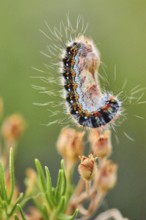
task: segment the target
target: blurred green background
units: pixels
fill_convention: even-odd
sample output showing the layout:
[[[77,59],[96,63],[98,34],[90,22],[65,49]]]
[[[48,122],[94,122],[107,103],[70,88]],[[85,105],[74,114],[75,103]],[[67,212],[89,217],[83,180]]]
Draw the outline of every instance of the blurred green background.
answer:
[[[37,91],[33,90],[31,86],[33,84],[31,77],[35,72],[31,69],[32,66],[41,67],[44,61],[44,57],[40,55],[39,51],[44,49],[48,42],[37,29],[44,29],[44,20],[46,20],[51,27],[59,25],[60,20],[65,19],[65,15],[70,11],[70,18],[75,21],[78,15],[82,15],[89,26],[87,32],[87,36],[91,36],[101,52],[101,58],[106,66],[106,72],[108,73],[111,85],[111,89],[118,90],[126,78],[128,81],[126,88],[128,90],[139,84],[144,88],[146,85],[146,0],[133,1],[101,0],[73,0],[75,1],[63,0],[59,1],[55,0],[31,0],[20,1],[14,0],[12,1],[1,1],[0,8],[0,94],[3,98],[5,103],[5,116],[15,112],[20,112],[25,118],[27,122],[27,129],[23,138],[21,138],[16,157],[16,172],[19,183],[22,183],[25,168],[29,166],[34,166],[34,158],[38,157],[44,165],[48,165],[54,178],[54,183],[60,161],[60,158],[55,147],[55,143],[61,127],[56,124],[50,127],[42,126],[41,123],[46,123],[50,120],[47,108],[35,107],[32,103],[37,101],[43,102],[45,95],[38,95]],[[120,209],[123,214],[132,220],[139,220],[146,219],[146,120],[138,119],[132,115],[139,115],[145,117],[145,111],[146,105],[131,105],[126,107],[128,112],[127,119],[116,131],[120,141],[118,145],[113,137],[113,150],[112,159],[119,164],[118,181],[116,186],[109,194],[106,200],[106,207],[111,208],[115,207]],[[110,80],[110,73],[113,78],[114,67],[116,63],[117,81]],[[130,141],[122,134],[125,130],[130,136],[134,137],[135,141]],[[100,72],[104,70],[101,67]],[[146,94],[143,98],[146,99]]]

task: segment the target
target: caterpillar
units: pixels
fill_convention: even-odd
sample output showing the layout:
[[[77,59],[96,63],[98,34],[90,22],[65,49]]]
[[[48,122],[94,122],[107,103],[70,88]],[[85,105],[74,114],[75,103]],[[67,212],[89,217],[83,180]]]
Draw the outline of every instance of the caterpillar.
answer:
[[[141,84],[135,86],[131,89],[126,88],[128,80],[118,80],[115,68],[113,74],[107,74],[103,64],[100,60],[100,54],[92,40],[85,37],[88,25],[84,20],[82,16],[78,16],[73,26],[70,20],[69,15],[67,15],[66,19],[60,22],[59,26],[50,27],[46,21],[44,22],[46,30],[39,29],[40,31],[49,42],[47,45],[45,50],[41,51],[44,60],[42,69],[33,67],[35,74],[32,78],[39,82],[35,83],[32,87],[42,94],[47,94],[46,101],[33,103],[38,106],[48,107],[49,114],[48,117],[52,119],[42,124],[47,126],[51,126],[56,123],[61,126],[72,124],[72,126],[80,125],[87,128],[103,128],[111,127],[117,132],[116,128],[118,128],[129,116],[140,119],[145,119],[136,112],[133,115],[128,109],[130,105],[145,104],[146,102],[143,98],[145,94],[144,92],[146,88],[141,86]],[[130,140],[134,141],[126,131],[121,132]],[[97,71],[101,63],[102,75]],[[117,142],[119,142],[117,135],[115,135]],[[100,82],[102,85],[102,90],[100,87]],[[118,94],[115,96],[112,94],[114,93]],[[65,99],[66,105],[63,103]],[[73,125],[72,121],[76,122]],[[114,92],[108,92],[112,90]]]
[[[113,96],[111,93],[107,92],[102,93],[100,87],[98,78],[97,73],[100,63],[100,55],[93,42],[93,41],[83,36],[80,36],[75,39],[75,41],[70,43],[66,48],[65,53],[62,60],[63,64],[62,72],[64,79],[64,87],[66,91],[66,101],[69,108],[69,112],[76,122],[84,127],[96,128],[107,125],[113,121],[119,116],[121,104],[117,97]]]

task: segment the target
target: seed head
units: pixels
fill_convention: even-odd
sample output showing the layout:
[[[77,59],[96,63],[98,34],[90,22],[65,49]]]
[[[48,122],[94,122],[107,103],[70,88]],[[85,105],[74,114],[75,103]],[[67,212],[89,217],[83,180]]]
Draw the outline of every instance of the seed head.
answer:
[[[99,170],[97,181],[98,190],[103,191],[101,192],[106,192],[113,188],[115,186],[117,178],[117,165],[113,163],[113,162],[109,160],[105,160],[101,165],[100,169]]]
[[[79,155],[82,155],[83,149],[83,140],[84,132],[80,132],[70,128],[63,128],[61,131],[61,132],[57,141],[57,147],[58,151],[68,165],[69,166],[73,166],[76,162],[78,159]]]
[[[78,170],[81,176],[84,180],[88,181],[93,179],[96,168],[96,157],[95,159],[91,153],[88,157],[84,156],[81,156],[80,159],[81,161],[78,167]]]
[[[25,128],[25,124],[24,120],[21,115],[16,114],[14,114],[6,118],[2,126],[2,133],[5,139],[9,141],[16,141],[22,134]]]
[[[102,134],[98,134],[96,139],[96,137],[95,136],[91,142],[91,144],[93,152],[97,157],[102,159],[109,156],[111,153],[112,148],[111,141],[111,131],[109,130],[105,130]]]

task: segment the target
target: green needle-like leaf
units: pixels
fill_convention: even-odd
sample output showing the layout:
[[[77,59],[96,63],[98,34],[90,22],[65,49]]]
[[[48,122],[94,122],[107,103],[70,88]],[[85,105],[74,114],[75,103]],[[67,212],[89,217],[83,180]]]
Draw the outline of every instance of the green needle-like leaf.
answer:
[[[44,220],[49,220],[48,210],[47,209],[46,205],[44,205],[43,208],[43,212]]]
[[[57,201],[59,201],[61,196],[64,195],[66,188],[66,180],[64,172],[61,168],[59,171],[57,183],[55,194],[55,197]]]
[[[13,150],[11,147],[10,152],[9,164],[10,174],[10,194],[8,202],[9,204],[11,202],[13,195],[15,186],[15,182],[14,167],[14,161]]]
[[[57,201],[59,200],[61,195],[62,195],[62,190],[63,192],[62,187],[63,175],[63,171],[61,170],[59,170],[57,182],[57,184],[55,192],[55,196]]]
[[[47,198],[49,205],[51,209],[56,205],[54,202],[53,198],[52,185],[51,177],[48,167],[45,167],[46,177],[47,191]]]
[[[11,210],[8,214],[9,217],[12,216],[19,202],[21,201],[23,197],[23,193],[20,193],[19,197],[18,197],[13,206]]]
[[[46,193],[46,181],[45,176],[43,171],[42,166],[39,160],[37,159],[35,159],[35,162],[38,174],[41,184],[41,186],[44,192]]]
[[[20,212],[22,219],[22,220],[26,220],[25,215],[20,204],[17,204],[17,206]]]
[[[64,160],[62,158],[61,163],[61,169],[65,171]]]
[[[70,219],[71,220],[73,220],[77,217],[78,213],[78,209],[76,209]]]
[[[53,186],[51,192],[52,190],[52,200],[55,205],[56,207],[58,203],[58,201],[56,200],[55,193],[55,188]]]
[[[76,209],[73,214],[72,216],[68,216],[63,214],[60,214],[58,219],[61,220],[75,220],[76,216],[77,218],[78,213],[78,209]]]
[[[1,191],[0,189],[1,195],[0,196],[3,200],[8,201],[8,197],[5,184],[4,177],[4,171],[1,161],[0,164],[0,185]]]
[[[64,160],[61,160],[61,168],[63,171],[63,182],[62,183],[64,187],[64,191],[63,194],[65,194],[66,188],[67,186],[65,173]]]
[[[57,210],[57,215],[59,213],[63,213],[64,211],[65,206],[64,208],[65,205],[65,196],[62,196],[58,205]]]

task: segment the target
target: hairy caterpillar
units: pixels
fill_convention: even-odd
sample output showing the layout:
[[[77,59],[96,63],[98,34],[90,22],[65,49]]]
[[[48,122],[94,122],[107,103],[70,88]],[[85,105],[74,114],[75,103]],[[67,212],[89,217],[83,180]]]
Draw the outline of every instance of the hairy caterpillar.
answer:
[[[66,92],[66,100],[68,104],[70,113],[76,121],[81,125],[85,127],[97,128],[106,125],[111,122],[118,117],[121,104],[117,97],[115,97],[108,92],[102,94],[99,84],[97,73],[98,68],[100,64],[100,58],[99,53],[96,49],[92,41],[88,39],[83,36],[80,36],[73,42],[68,45],[66,49],[65,55],[63,59],[63,75],[65,80],[64,85]]]
[[[43,106],[48,106],[49,116],[52,119],[45,125],[49,126],[57,123],[62,126],[67,125],[74,120],[76,124],[81,125],[84,127],[102,127],[109,126],[113,128],[117,127],[127,116],[127,106],[135,104],[142,104],[146,101],[141,101],[144,95],[144,89],[140,85],[136,86],[129,91],[125,90],[128,81],[126,81],[120,85],[116,76],[116,74],[107,74],[104,71],[102,62],[102,74],[98,73],[98,69],[101,61],[99,52],[93,44],[92,40],[84,37],[87,27],[84,22],[84,19],[80,16],[77,17],[76,24],[73,26],[68,16],[64,23],[62,20],[59,27],[50,28],[47,22],[45,21],[46,30],[40,30],[49,43],[46,48],[46,51],[40,52],[46,59],[46,63],[44,60],[44,68],[33,68],[38,71],[39,76],[36,76],[36,70],[33,78],[37,78],[40,82],[32,86],[40,92],[47,95],[47,101],[42,103],[35,103],[36,105]],[[135,113],[134,117],[142,119],[143,118]],[[100,82],[102,85],[102,90],[100,87]],[[114,92],[119,95],[114,96]],[[64,100],[66,100],[66,105],[64,104]],[[117,118],[123,119],[117,121]],[[44,85],[40,85],[41,81]],[[61,68],[59,67],[61,62]],[[113,86],[111,87],[111,81]],[[118,116],[122,115],[122,117]]]

